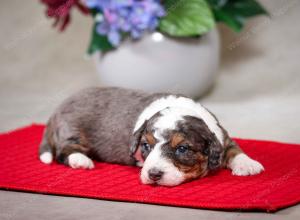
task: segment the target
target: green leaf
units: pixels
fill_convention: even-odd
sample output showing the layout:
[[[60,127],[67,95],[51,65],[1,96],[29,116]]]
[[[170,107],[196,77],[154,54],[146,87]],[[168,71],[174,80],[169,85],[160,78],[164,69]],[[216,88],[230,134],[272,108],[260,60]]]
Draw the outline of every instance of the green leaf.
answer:
[[[268,15],[268,13],[264,8],[264,7],[254,0],[207,0],[213,11],[215,17],[217,21],[223,22],[225,23],[234,30],[238,32],[242,29],[244,25],[246,20],[251,17],[259,15]]]
[[[159,26],[159,30],[172,36],[176,36],[180,37],[185,36],[195,36],[200,35],[207,32],[214,27],[215,24],[213,15],[211,10],[209,6],[205,0],[164,0],[163,3],[165,7],[167,15],[161,19]]]
[[[253,0],[232,0],[228,2],[233,2],[232,7],[228,7],[228,11],[237,15],[242,16],[246,18],[251,17],[262,14],[268,14],[266,10],[264,9],[262,5],[260,5],[257,1]],[[229,3],[228,6],[230,6]]]
[[[87,53],[91,55],[92,54],[95,52],[101,50],[99,51],[105,52],[113,49],[115,48],[111,45],[106,36],[99,35],[96,30],[96,27],[97,23],[95,23],[93,28],[92,35],[88,49]]]
[[[90,8],[90,13],[92,16],[93,17],[94,17],[101,12],[97,9],[93,8],[91,10]]]
[[[241,17],[233,15],[232,14],[222,10],[219,10],[214,12],[215,13],[215,17],[217,21],[224,22],[226,24],[235,31],[237,32],[241,31],[243,27],[245,22],[243,18],[244,17]]]

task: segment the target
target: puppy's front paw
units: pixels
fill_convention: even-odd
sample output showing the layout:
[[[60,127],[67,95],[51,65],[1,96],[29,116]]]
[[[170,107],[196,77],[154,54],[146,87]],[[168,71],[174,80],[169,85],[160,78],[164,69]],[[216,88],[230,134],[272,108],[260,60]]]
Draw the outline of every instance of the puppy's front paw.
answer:
[[[88,169],[93,169],[94,167],[93,161],[88,157],[85,155],[81,153],[73,153],[68,156],[68,162],[69,166],[75,169],[79,168]]]
[[[242,176],[253,175],[258,174],[264,170],[264,167],[259,162],[252,159],[245,154],[243,153],[242,153],[235,156],[230,163],[229,166],[231,168],[233,176],[234,175]]]

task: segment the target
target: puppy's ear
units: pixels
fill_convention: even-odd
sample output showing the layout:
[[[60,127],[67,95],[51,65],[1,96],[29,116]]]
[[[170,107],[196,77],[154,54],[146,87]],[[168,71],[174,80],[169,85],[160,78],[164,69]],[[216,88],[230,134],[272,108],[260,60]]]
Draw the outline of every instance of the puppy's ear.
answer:
[[[211,139],[207,140],[207,147],[205,151],[208,157],[208,167],[210,170],[214,170],[220,168],[222,164],[222,160],[224,152],[224,150],[222,146],[216,138]]]
[[[138,149],[138,145],[139,146],[142,135],[145,129],[147,124],[147,119],[140,128],[133,133],[131,141],[130,151],[130,155],[133,156],[134,156]]]

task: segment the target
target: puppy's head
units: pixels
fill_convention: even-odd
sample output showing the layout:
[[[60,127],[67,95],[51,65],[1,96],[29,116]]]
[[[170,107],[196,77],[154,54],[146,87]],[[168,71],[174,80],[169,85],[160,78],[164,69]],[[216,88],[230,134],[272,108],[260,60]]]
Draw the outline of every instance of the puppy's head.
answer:
[[[223,148],[213,132],[210,130],[203,120],[194,116],[189,110],[180,108],[166,108],[153,116],[142,125],[134,134],[134,141],[131,149],[134,156],[143,167],[141,173],[141,181],[145,184],[157,184],[161,185],[174,186],[193,179],[204,176],[210,171],[220,167],[223,154]]]

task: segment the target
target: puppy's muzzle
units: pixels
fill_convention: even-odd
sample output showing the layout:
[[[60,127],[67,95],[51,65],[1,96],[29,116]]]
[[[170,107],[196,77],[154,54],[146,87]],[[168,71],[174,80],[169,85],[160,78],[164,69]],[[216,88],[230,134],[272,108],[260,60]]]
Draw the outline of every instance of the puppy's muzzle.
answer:
[[[154,180],[152,181],[157,181],[161,179],[164,173],[164,172],[156,168],[151,168],[148,172],[149,179]]]

